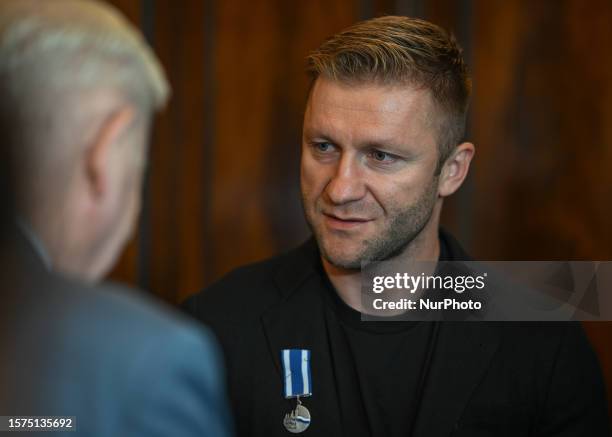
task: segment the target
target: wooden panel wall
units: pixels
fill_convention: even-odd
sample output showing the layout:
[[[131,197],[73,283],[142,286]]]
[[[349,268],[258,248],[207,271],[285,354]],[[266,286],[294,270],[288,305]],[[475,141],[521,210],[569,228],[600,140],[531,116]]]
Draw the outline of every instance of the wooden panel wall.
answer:
[[[290,247],[304,239],[306,230],[299,201],[299,183],[298,174],[301,137],[301,121],[308,83],[304,70],[304,59],[309,50],[321,43],[326,36],[343,28],[356,19],[357,13],[354,4],[341,0],[325,0],[294,2],[282,0],[259,1],[247,14],[233,2],[217,2],[215,72],[218,87],[214,103],[216,112],[214,153],[211,157],[210,227],[216,236],[208,242],[207,279],[216,278],[233,266],[264,257]]]
[[[475,89],[472,110],[471,134],[478,147],[476,164],[473,169],[472,226],[480,231],[473,234],[473,252],[481,259],[540,259],[612,260],[612,58],[606,54],[612,44],[612,3],[606,0],[584,2],[579,0],[499,1],[483,1],[474,2],[473,29],[473,66]],[[612,322],[602,323],[584,323],[606,375],[612,417]]]
[[[480,234],[474,246],[481,257],[506,259],[612,259],[612,172],[612,58],[606,55],[612,41],[612,3],[606,0],[588,2],[569,0],[565,1],[481,1],[474,12],[474,74],[475,88],[472,125],[473,138],[480,145],[474,174],[477,191],[475,198],[475,227],[489,231]]]
[[[607,0],[461,0],[450,2],[443,0],[180,0],[112,0],[135,23],[142,27],[165,65],[175,93],[172,102],[157,124],[153,139],[149,177],[139,235],[132,241],[112,277],[147,289],[174,304],[239,265],[261,259],[295,245],[307,235],[299,200],[298,171],[301,120],[308,82],[303,72],[305,55],[326,37],[355,21],[385,13],[409,14],[429,19],[453,31],[463,46],[474,76],[474,94],[467,136],[478,146],[475,162],[466,184],[445,206],[443,224],[458,236],[476,258],[485,259],[612,259],[612,58],[607,54],[612,44],[612,4]],[[612,324],[585,324],[605,368],[612,400]]]

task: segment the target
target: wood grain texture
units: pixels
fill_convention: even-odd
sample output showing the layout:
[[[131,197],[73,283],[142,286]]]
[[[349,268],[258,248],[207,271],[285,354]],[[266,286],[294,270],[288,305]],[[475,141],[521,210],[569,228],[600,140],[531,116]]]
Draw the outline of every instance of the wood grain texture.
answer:
[[[301,139],[301,121],[309,82],[304,72],[305,56],[328,36],[353,22],[357,13],[356,6],[346,1],[327,1],[289,2],[277,0],[260,2],[247,13],[233,2],[217,2],[215,70],[217,87],[215,99],[215,144],[212,159],[211,227],[210,250],[206,263],[209,274],[205,282],[210,282],[237,265],[263,258],[288,248],[305,238],[306,230],[299,200],[299,158]]]
[[[612,259],[612,233],[610,228],[612,188],[609,170],[612,166],[610,108],[612,80],[612,60],[602,54],[612,41],[609,21],[612,17],[612,5],[601,1],[598,7],[578,1],[550,2],[484,2],[477,2],[476,12],[474,80],[475,84],[472,130],[478,153],[474,176],[476,181],[476,228],[483,230],[474,251],[480,258],[513,259]]]
[[[138,244],[139,238],[138,229],[126,246],[112,271],[110,272],[109,277],[118,281],[134,285],[138,284],[138,265],[140,256]],[[130,22],[138,28],[141,24],[141,0],[112,0],[108,2],[115,7],[122,13],[123,13]]]
[[[169,106],[156,125],[151,149],[149,197],[150,213],[149,243],[150,251],[147,258],[148,284],[151,290],[168,301],[175,302],[179,300],[179,291],[202,281],[202,261],[205,242],[203,238],[204,205],[206,200],[202,195],[207,176],[203,173],[204,164],[209,157],[205,156],[205,133],[203,123],[207,108],[204,82],[206,65],[212,54],[205,52],[206,42],[210,35],[204,24],[208,3],[200,1],[160,2],[155,3],[154,31],[153,36],[155,49],[165,67],[174,92]]]

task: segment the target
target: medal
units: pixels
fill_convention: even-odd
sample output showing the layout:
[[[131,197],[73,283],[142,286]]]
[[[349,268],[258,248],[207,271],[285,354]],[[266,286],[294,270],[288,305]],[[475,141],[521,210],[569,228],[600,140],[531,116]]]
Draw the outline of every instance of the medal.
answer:
[[[306,407],[301,402],[300,397],[312,396],[311,382],[310,361],[310,351],[301,349],[285,349],[281,351],[281,359],[283,368],[284,384],[284,397],[288,399],[296,398],[296,408],[284,416],[283,424],[287,430],[292,433],[300,433],[304,431],[309,427],[311,419],[310,413]]]
[[[307,429],[310,424],[310,414],[307,408],[302,405],[298,396],[297,401],[297,405],[295,409],[291,412],[286,414],[283,423],[285,427],[289,432],[294,433],[300,433]]]

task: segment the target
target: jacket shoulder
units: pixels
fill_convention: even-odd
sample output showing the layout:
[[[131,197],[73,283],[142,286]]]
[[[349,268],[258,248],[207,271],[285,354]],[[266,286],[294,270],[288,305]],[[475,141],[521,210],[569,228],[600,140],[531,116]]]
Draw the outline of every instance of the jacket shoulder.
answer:
[[[317,258],[316,246],[313,241],[308,241],[303,245],[288,252],[268,259],[240,267],[232,271],[210,286],[186,299],[182,306],[188,313],[202,321],[209,321],[221,318],[227,321],[236,321],[247,319],[258,318],[262,312],[282,298],[283,284],[299,277],[309,271],[313,263]]]

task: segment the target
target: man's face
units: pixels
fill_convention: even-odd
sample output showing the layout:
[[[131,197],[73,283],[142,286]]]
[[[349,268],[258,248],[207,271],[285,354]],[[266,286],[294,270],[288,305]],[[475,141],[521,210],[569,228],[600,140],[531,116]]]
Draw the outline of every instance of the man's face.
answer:
[[[302,198],[307,220],[312,229],[324,258],[335,266],[352,269],[360,268],[362,262],[386,259],[400,253],[421,231],[431,219],[438,196],[438,179],[435,174],[438,157],[435,128],[431,122],[434,110],[429,91],[407,85],[387,86],[370,84],[349,85],[319,77],[312,89],[306,111],[303,129],[301,172]]]

